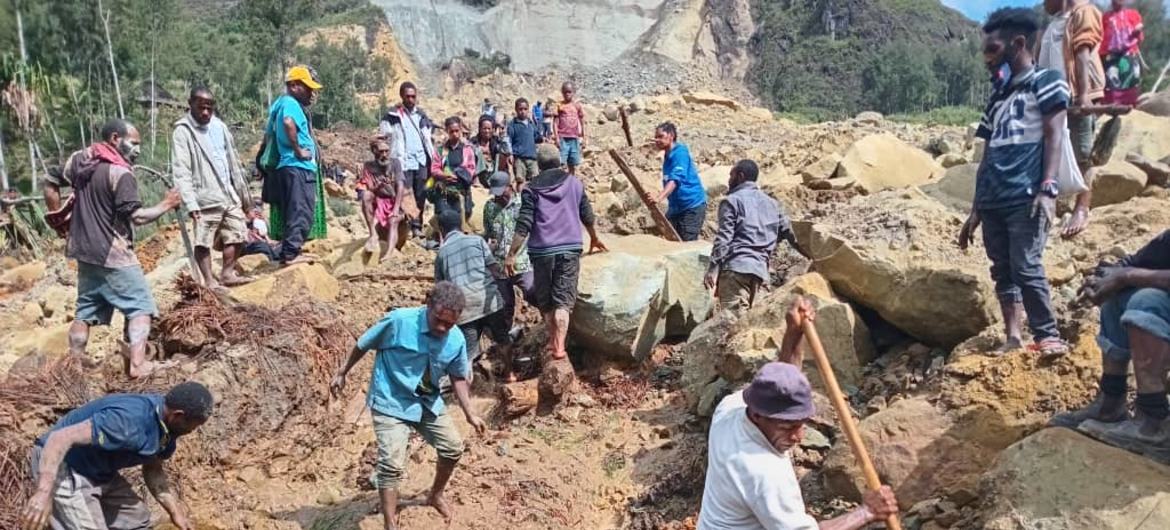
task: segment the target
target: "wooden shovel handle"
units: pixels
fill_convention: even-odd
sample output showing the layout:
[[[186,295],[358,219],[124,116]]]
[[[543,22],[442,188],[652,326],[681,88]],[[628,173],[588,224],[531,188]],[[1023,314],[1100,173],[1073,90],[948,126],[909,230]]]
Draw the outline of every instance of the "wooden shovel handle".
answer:
[[[860,465],[868,487],[873,490],[878,490],[882,486],[878,475],[862,439],[849,407],[840,388],[813,322],[806,320],[803,325],[804,336],[810,347],[818,369],[823,379],[831,401],[839,419],[843,430],[856,458]],[[897,515],[890,515],[885,522],[889,530],[898,530],[902,529]]]

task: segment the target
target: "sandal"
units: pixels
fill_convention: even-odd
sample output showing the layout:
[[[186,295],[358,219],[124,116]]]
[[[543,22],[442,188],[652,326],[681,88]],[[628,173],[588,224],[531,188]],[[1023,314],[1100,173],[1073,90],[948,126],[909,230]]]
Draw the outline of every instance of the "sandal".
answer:
[[[1055,337],[1049,337],[1033,343],[1029,348],[1030,351],[1039,352],[1041,360],[1050,360],[1060,358],[1069,354],[1070,349],[1066,342],[1059,338]]]

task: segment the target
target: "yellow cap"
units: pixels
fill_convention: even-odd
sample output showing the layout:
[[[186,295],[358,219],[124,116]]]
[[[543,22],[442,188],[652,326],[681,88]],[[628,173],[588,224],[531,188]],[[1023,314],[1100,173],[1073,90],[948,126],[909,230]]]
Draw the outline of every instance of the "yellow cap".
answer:
[[[319,90],[324,87],[314,79],[312,74],[306,66],[295,66],[289,70],[286,79],[286,83],[296,81],[302,82],[304,84],[309,88],[313,90]]]

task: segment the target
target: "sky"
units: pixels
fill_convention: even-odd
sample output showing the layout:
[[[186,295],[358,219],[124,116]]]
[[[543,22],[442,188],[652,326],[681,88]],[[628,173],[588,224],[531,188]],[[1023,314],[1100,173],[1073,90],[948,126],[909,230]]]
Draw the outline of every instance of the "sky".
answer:
[[[942,0],[942,3],[956,9],[972,19],[978,21],[983,21],[990,12],[1001,7],[1011,6],[1018,7],[1030,7],[1038,3],[1041,0]],[[1098,5],[1104,5],[1108,3],[1104,0],[1098,0]],[[1170,0],[1165,0],[1166,5],[1170,8]]]

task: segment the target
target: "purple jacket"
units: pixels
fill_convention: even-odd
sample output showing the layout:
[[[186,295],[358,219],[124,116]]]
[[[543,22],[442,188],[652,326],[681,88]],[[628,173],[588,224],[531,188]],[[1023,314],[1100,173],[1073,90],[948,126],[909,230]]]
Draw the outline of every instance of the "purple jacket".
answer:
[[[552,169],[541,172],[522,190],[521,205],[515,232],[517,237],[528,236],[528,251],[531,258],[574,252],[579,254],[583,249],[581,225],[592,226],[595,219],[589,200],[580,181],[562,169]]]

